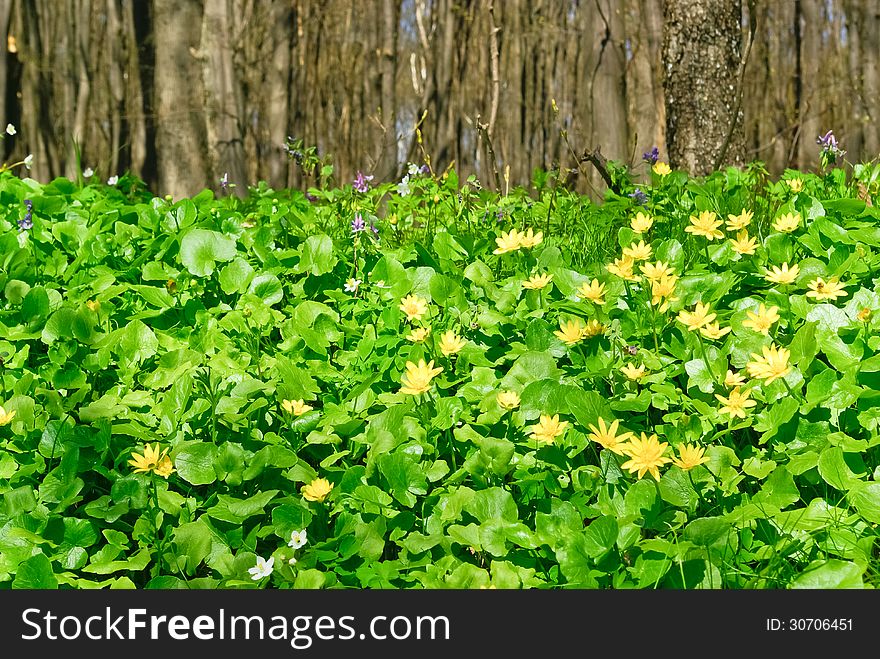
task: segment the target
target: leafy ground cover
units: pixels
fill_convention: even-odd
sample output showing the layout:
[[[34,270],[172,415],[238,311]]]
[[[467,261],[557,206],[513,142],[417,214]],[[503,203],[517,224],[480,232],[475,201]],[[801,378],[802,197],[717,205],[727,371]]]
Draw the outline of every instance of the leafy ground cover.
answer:
[[[497,196],[468,181],[413,168],[402,182],[375,184],[365,177],[335,188],[304,191],[253,188],[246,199],[208,193],[177,201],[153,197],[127,176],[112,186],[60,178],[45,186],[2,173],[0,235],[0,588],[156,588],[716,588],[873,587],[878,581],[880,370],[876,271],[880,260],[880,215],[873,206],[880,166],[791,173],[774,182],[758,164],[696,180],[656,165],[650,183],[593,203],[540,177],[534,189]]]

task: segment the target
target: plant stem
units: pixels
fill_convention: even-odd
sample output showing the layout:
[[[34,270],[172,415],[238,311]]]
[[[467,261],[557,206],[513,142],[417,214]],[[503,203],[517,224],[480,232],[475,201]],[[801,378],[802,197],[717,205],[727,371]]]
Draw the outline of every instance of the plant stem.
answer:
[[[715,385],[718,386],[719,382],[715,375],[707,356],[703,339],[698,330],[697,335],[703,359],[707,369]]]

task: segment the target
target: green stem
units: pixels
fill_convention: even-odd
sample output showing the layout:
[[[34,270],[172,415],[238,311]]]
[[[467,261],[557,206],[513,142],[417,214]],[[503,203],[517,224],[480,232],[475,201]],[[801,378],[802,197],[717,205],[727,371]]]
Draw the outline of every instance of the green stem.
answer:
[[[712,368],[707,356],[703,339],[698,329],[697,334],[702,356],[707,369],[715,385],[718,386],[719,382]]]
[[[164,566],[164,543],[161,538],[158,523],[159,508],[158,499],[158,493],[155,479],[155,475],[151,475],[152,494],[151,499],[151,515],[150,517],[154,534],[154,544],[157,554],[157,563],[158,571],[157,576],[161,576]]]

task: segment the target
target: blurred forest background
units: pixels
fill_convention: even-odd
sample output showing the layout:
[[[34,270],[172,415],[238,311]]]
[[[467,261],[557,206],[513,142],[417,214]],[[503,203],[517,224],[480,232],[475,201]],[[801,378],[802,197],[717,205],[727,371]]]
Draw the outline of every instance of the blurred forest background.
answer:
[[[0,145],[7,163],[34,154],[31,176],[42,181],[92,168],[103,178],[129,171],[144,179],[154,191],[179,196],[218,186],[224,173],[240,187],[263,179],[275,187],[309,184],[283,147],[289,135],[333,160],[336,183],[350,183],[358,169],[383,181],[401,177],[409,161],[423,163],[414,128],[419,124],[424,148],[437,172],[452,164],[461,176],[473,173],[488,181],[493,169],[509,169],[510,185],[529,184],[534,168],[574,167],[574,157],[559,134],[564,129],[575,152],[599,146],[606,157],[636,164],[656,144],[667,161],[667,109],[662,76],[676,62],[664,61],[664,12],[686,0],[121,0],[0,0],[0,28],[7,33],[7,47],[0,52],[0,127],[12,122],[19,130]],[[815,168],[817,136],[832,128],[851,162],[876,158],[880,152],[880,0],[692,0],[733,4],[738,15],[743,59],[741,112],[746,161],[761,160],[776,174],[787,167]],[[717,73],[732,99],[741,91],[730,71]],[[589,180],[577,180],[579,188],[599,185],[593,170]]]

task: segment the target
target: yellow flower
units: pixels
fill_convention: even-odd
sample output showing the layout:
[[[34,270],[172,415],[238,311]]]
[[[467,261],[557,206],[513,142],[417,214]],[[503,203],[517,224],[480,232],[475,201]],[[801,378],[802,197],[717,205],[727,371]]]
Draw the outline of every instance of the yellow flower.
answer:
[[[96,313],[100,310],[101,306],[100,302],[97,300],[88,300],[86,303],[87,308],[94,313]]]
[[[520,406],[520,396],[514,391],[501,391],[496,395],[496,400],[500,407],[506,410],[513,410]]]
[[[537,290],[541,289],[548,285],[552,279],[554,275],[544,273],[546,274],[534,275],[522,283],[522,287],[526,289]]]
[[[543,237],[543,233],[539,231],[536,235],[530,227],[525,233],[520,234],[520,245],[525,248],[531,248],[541,244]]]
[[[648,231],[653,226],[654,218],[641,212],[638,212],[635,217],[631,220],[630,225],[633,231],[638,234],[641,234]]]
[[[424,341],[430,333],[430,327],[420,327],[412,330],[406,337],[406,339],[412,342],[416,343]]]
[[[766,280],[772,283],[781,284],[790,284],[795,281],[799,274],[799,267],[796,263],[789,268],[788,263],[783,263],[781,267],[773,266],[765,276]]]
[[[552,443],[555,438],[563,434],[568,426],[568,422],[564,421],[560,422],[558,415],[551,416],[542,414],[538,423],[531,427],[531,438],[537,441],[548,443]]]
[[[844,297],[848,294],[837,280],[833,278],[825,281],[821,278],[817,278],[808,284],[809,290],[806,294],[807,297],[811,297],[817,300],[824,300],[829,299],[834,300],[838,297]]]
[[[420,359],[418,365],[408,360],[405,365],[406,371],[401,380],[402,386],[399,393],[418,395],[426,392],[430,389],[431,381],[434,377],[443,371],[442,367],[434,368],[434,361],[432,360],[426,364],[424,359]]]
[[[16,414],[16,410],[7,411],[0,405],[0,426],[6,425],[10,423]]]
[[[724,234],[718,228],[722,223],[713,211],[701,211],[698,217],[692,215],[689,219],[691,224],[685,228],[685,231],[695,235],[702,236],[711,241],[717,238],[723,238]]]
[[[763,356],[751,353],[752,362],[747,363],[746,367],[750,375],[753,377],[765,380],[768,385],[778,378],[782,378],[792,370],[788,362],[790,352],[787,348],[773,346],[763,346]]]
[[[652,434],[649,438],[643,431],[640,438],[634,438],[629,441],[625,453],[631,458],[620,466],[632,472],[638,472],[638,478],[641,479],[645,473],[650,473],[658,481],[660,480],[659,467],[671,462],[670,458],[664,457],[663,454],[668,446],[666,442],[660,443],[656,434]]]
[[[753,217],[753,212],[748,210],[744,210],[738,215],[729,214],[726,224],[726,228],[731,231],[739,231],[746,228],[750,224]]]
[[[860,310],[857,315],[857,319],[862,322],[868,322],[872,315],[872,310],[866,307]]]
[[[438,346],[443,355],[447,356],[458,353],[464,348],[468,341],[457,335],[453,330],[449,330],[441,335],[440,342]]]
[[[801,217],[799,213],[787,213],[777,218],[772,225],[775,230],[788,233],[793,231],[799,227]]]
[[[311,405],[306,404],[304,400],[300,399],[301,400],[284,400],[280,403],[283,409],[294,416],[300,416],[314,409]]]
[[[633,272],[634,260],[627,257],[623,257],[618,259],[617,259],[611,264],[605,265],[608,272],[628,281],[637,281],[638,277]]]
[[[678,445],[679,458],[673,458],[672,462],[680,468],[687,471],[703,463],[708,462],[708,457],[704,457],[704,448],[696,444],[690,445],[686,444]]]
[[[725,377],[724,384],[729,388],[741,386],[745,383],[745,379],[739,373],[735,373],[728,369]]]
[[[428,309],[426,300],[416,295],[410,295],[401,299],[399,309],[405,313],[408,321],[419,320],[426,314]]]
[[[784,181],[788,186],[793,193],[798,193],[802,191],[803,187],[803,180],[799,178],[791,178]]]
[[[761,302],[757,312],[747,311],[748,319],[743,321],[743,327],[759,332],[765,335],[769,335],[769,331],[773,324],[779,320],[778,307],[772,305],[769,309]]]
[[[128,461],[128,464],[134,467],[134,473],[141,473],[158,472],[159,465],[163,463],[163,473],[166,469],[164,463],[166,459],[170,460],[167,456],[167,448],[160,453],[159,445],[157,442],[153,448],[149,443],[144,445],[144,449],[142,454],[132,452],[132,459]],[[167,475],[163,477],[167,478]]]
[[[597,304],[601,305],[605,303],[604,297],[605,293],[605,287],[604,283],[600,283],[597,279],[593,279],[592,282],[583,282],[577,291],[578,295],[583,299],[589,300]]]
[[[636,367],[634,364],[628,364],[619,369],[629,380],[639,380],[647,374],[647,369],[643,366]]]
[[[625,455],[624,450],[627,442],[633,435],[630,431],[617,435],[617,430],[619,425],[619,421],[615,419],[607,428],[604,419],[600,417],[598,420],[598,428],[591,424],[587,427],[592,431],[588,438],[597,443],[598,443],[604,448],[609,450],[618,455]]]
[[[606,325],[595,319],[588,320],[583,331],[583,338],[591,338],[603,333],[606,329]]]
[[[560,329],[553,332],[563,342],[570,346],[585,338],[585,333],[586,328],[578,318],[570,321],[560,321]]]
[[[165,454],[159,461],[154,471],[158,475],[166,479],[175,471],[171,458]]]
[[[310,483],[302,487],[301,492],[304,498],[308,501],[319,502],[323,502],[334,486],[325,478],[313,479]]]
[[[513,228],[510,232],[502,232],[501,237],[496,237],[495,241],[498,246],[492,253],[498,255],[518,250],[522,245],[522,239],[524,235]]]
[[[687,326],[688,330],[693,331],[698,330],[716,318],[716,313],[709,313],[710,309],[710,305],[697,302],[693,311],[689,312],[685,310],[680,311],[677,318],[680,322]]]
[[[665,275],[658,280],[652,281],[652,296],[651,305],[659,305],[659,312],[664,312],[668,309],[669,303],[680,299],[675,295],[675,288],[678,277],[674,275]]]
[[[756,407],[756,401],[750,399],[750,390],[740,392],[740,388],[736,387],[731,392],[728,397],[724,397],[719,394],[715,394],[715,397],[724,405],[719,409],[719,413],[728,415],[732,418],[746,418],[746,408]]]
[[[622,250],[623,256],[631,259],[635,261],[641,260],[645,260],[651,257],[652,253],[652,248],[642,240],[638,244],[634,243],[628,247]]]
[[[701,335],[712,340],[716,340],[726,335],[731,331],[731,327],[726,327],[722,329],[717,321],[707,324],[699,330]]]
[[[674,274],[674,270],[667,264],[661,261],[659,261],[653,264],[649,263],[645,263],[640,266],[640,270],[650,282],[661,280],[664,276],[669,276]]]
[[[662,177],[670,174],[672,170],[668,164],[664,162],[656,162],[652,168],[653,172],[657,174]]]
[[[732,248],[737,254],[744,255],[754,255],[756,251],[757,245],[756,239],[749,236],[747,230],[742,230],[737,235],[736,239],[732,239],[730,241]]]

